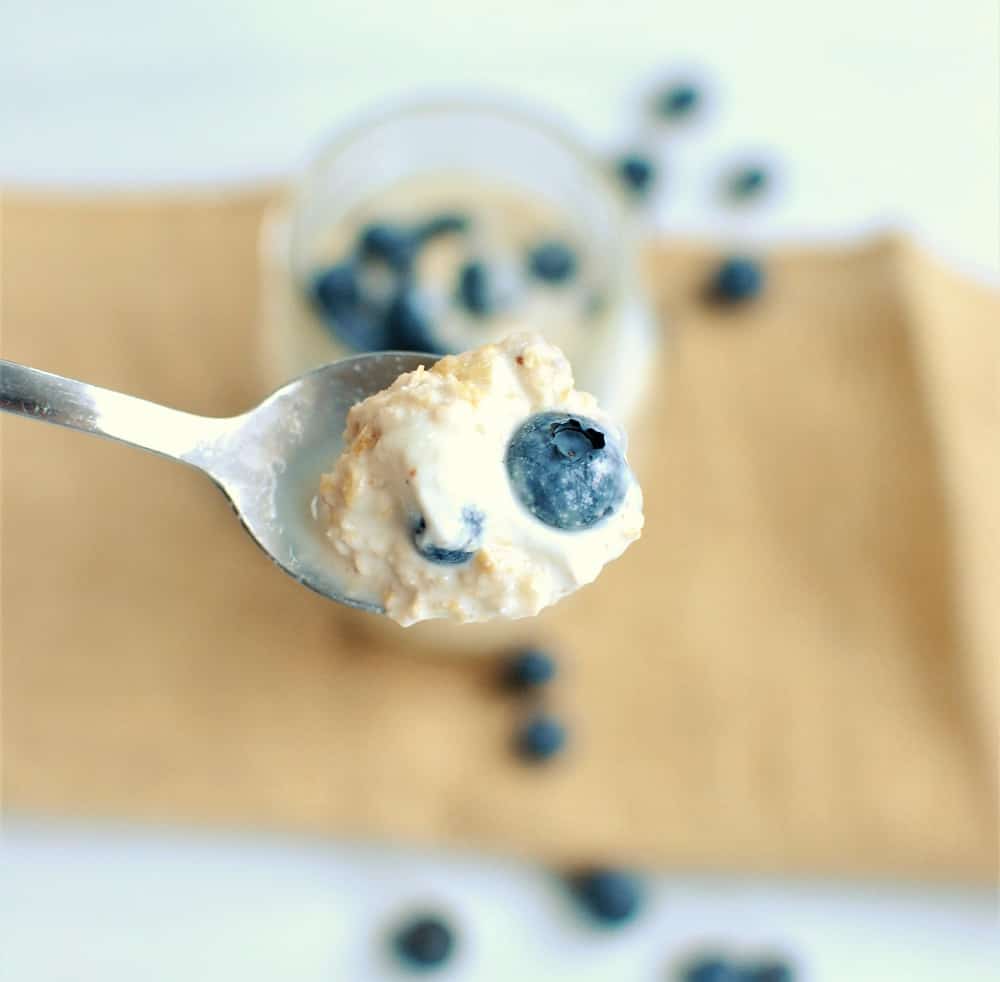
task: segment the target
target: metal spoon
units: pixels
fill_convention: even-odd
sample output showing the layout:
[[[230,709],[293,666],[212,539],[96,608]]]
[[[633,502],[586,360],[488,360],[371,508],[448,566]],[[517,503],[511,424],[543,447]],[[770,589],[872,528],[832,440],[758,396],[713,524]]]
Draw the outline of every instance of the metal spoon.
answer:
[[[381,352],[351,357],[314,370],[283,386],[250,411],[232,418],[211,418],[194,415],[121,393],[0,359],[0,411],[114,439],[188,464],[206,473],[226,495],[247,531],[275,563],[296,580],[322,595],[351,606],[381,612],[377,604],[344,594],[329,563],[324,566],[325,545],[310,524],[309,507],[323,469],[328,469],[339,452],[348,410],[352,405],[391,384],[398,375],[435,362],[437,356],[411,353]]]

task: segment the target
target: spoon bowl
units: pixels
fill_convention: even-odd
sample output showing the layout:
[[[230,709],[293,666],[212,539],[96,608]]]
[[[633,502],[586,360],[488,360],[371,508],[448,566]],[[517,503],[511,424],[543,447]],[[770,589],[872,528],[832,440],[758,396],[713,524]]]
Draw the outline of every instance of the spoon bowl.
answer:
[[[437,357],[405,353],[375,353],[351,357],[316,369],[283,386],[248,413],[233,420],[233,428],[221,440],[205,448],[205,469],[226,494],[247,531],[269,557],[298,582],[323,595],[349,605],[371,610],[381,610],[367,601],[347,595],[338,584],[328,559],[330,546],[319,534],[312,512],[321,474],[332,466],[342,448],[342,437],[350,407],[390,385],[400,374],[434,362]]]
[[[351,606],[381,613],[381,608],[364,598],[348,595],[337,581],[328,549],[311,513],[321,474],[330,467],[340,452],[348,411],[354,404],[390,385],[400,374],[434,364],[436,355],[396,352],[379,352],[355,356],[322,366],[282,386],[253,409],[230,419],[202,417],[8,361],[0,361],[0,411],[110,438],[187,463],[205,472],[228,498],[246,530],[269,557],[293,579],[326,597]]]

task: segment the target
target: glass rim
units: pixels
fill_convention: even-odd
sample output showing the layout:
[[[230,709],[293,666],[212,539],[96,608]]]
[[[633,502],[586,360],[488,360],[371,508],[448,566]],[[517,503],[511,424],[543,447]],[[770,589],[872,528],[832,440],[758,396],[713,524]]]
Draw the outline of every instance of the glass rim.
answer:
[[[295,182],[290,211],[290,259],[293,272],[301,236],[301,224],[310,189],[322,169],[353,145],[370,133],[395,122],[447,114],[473,113],[517,124],[544,136],[581,163],[594,184],[612,205],[614,238],[623,243],[626,237],[627,214],[624,201],[602,157],[585,144],[557,113],[543,111],[525,101],[495,93],[483,92],[474,95],[440,94],[388,100],[377,106],[357,113],[351,120],[336,128],[313,150]]]

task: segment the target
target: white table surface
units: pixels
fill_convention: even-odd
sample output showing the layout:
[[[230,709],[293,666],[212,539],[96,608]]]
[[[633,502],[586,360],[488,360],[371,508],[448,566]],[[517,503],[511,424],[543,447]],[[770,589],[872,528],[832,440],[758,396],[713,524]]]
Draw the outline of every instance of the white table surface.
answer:
[[[602,931],[581,919],[551,874],[518,863],[489,858],[421,853],[396,848],[187,833],[15,822],[6,829],[0,900],[4,929],[2,978],[11,982],[315,982],[400,979],[407,975],[386,953],[385,932],[410,910],[427,906],[446,912],[460,940],[454,963],[434,977],[492,982],[563,979],[585,982],[670,982],[672,967],[702,945],[725,946],[737,954],[774,950],[790,953],[809,982],[985,982],[996,979],[1000,955],[996,899],[988,889],[802,882],[726,877],[661,876],[652,882],[644,914],[622,930]]]
[[[7,0],[0,8],[0,180],[11,184],[105,188],[231,184],[288,174],[330,127],[374,104],[405,94],[471,88],[506,92],[564,113],[597,147],[610,148],[633,133],[635,92],[676,66],[692,66],[710,80],[715,108],[708,123],[678,133],[670,143],[667,185],[656,219],[665,230],[763,238],[852,236],[889,223],[910,228],[960,265],[995,275],[1000,263],[1000,14],[996,0],[839,0],[835,3],[637,0],[480,3],[438,0],[356,3],[296,0]],[[378,944],[379,932],[409,905],[426,901],[452,911],[462,935],[462,951],[447,979],[668,979],[670,962],[699,941],[789,950],[811,980],[938,982],[1000,978],[996,900],[991,891],[957,887],[855,885],[661,875],[645,915],[621,933],[596,932],[583,926],[545,872],[494,859],[421,854],[390,848],[21,820],[6,828],[0,897],[4,904],[3,978],[24,982],[382,979],[401,977]],[[728,161],[758,150],[777,160],[782,191],[747,230],[713,202],[713,180]]]

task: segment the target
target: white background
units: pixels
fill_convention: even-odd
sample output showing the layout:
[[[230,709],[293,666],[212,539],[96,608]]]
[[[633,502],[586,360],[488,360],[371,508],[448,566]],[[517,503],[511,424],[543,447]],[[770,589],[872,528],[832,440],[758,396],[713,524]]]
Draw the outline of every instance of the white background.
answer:
[[[979,268],[1000,266],[1000,80],[997,0],[598,0],[376,0],[348,3],[336,0],[6,0],[0,6],[0,178],[46,184],[131,185],[247,180],[287,173],[332,125],[376,103],[430,90],[490,89],[562,111],[596,143],[607,146],[630,130],[628,106],[638,87],[679,65],[704,69],[716,92],[714,120],[673,140],[664,220],[671,228],[710,229],[725,221],[711,206],[712,175],[731,157],[757,148],[774,153],[788,177],[784,199],[760,224],[767,232],[838,234],[890,221],[915,227],[947,254]]]
[[[503,92],[566,115],[595,146],[608,150],[635,135],[635,98],[645,85],[681,66],[703,75],[713,95],[709,120],[672,136],[658,221],[665,230],[770,237],[840,237],[889,223],[907,226],[964,267],[995,271],[1000,265],[1000,16],[995,0],[753,0],[612,0],[572,0],[307,2],[303,0],[5,0],[0,7],[0,180],[18,184],[112,188],[248,182],[288,174],[332,126],[376,103],[428,91],[477,88]],[[495,860],[419,855],[397,850],[79,827],[21,822],[8,829],[0,894],[5,904],[4,976],[17,982],[278,979],[296,981],[399,978],[398,970],[380,955],[379,932],[410,904],[428,900],[451,911],[462,931],[463,951],[449,979],[668,979],[671,960],[701,940],[790,949],[814,980],[937,982],[997,978],[996,904],[989,891],[921,886],[863,887],[663,876],[656,882],[647,915],[621,934],[594,933],[578,921],[546,873]],[[758,150],[777,161],[782,191],[747,230],[714,203],[715,178],[727,162]]]

